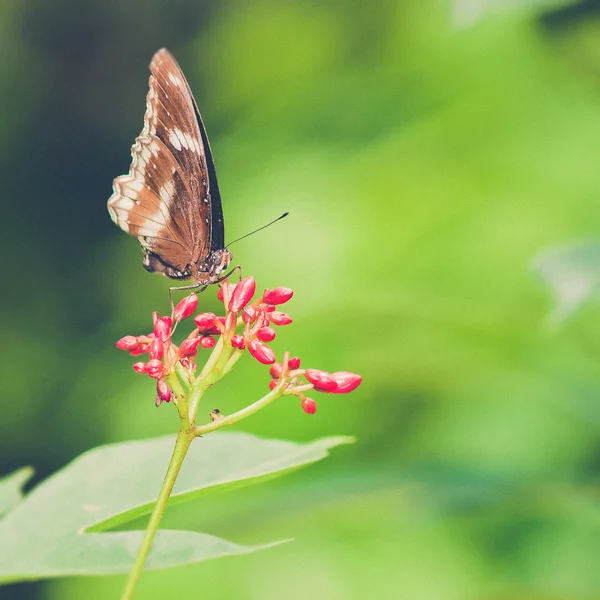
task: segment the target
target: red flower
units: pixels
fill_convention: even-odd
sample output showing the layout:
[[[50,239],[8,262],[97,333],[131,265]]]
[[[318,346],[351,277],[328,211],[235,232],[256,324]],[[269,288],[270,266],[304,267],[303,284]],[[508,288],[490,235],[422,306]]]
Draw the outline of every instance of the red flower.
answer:
[[[337,372],[330,375],[336,380],[337,387],[331,392],[333,393],[340,394],[349,393],[358,387],[362,383],[362,378],[360,375],[350,372]]]
[[[237,314],[248,304],[254,295],[256,288],[256,283],[254,277],[247,277],[238,283],[233,290],[229,304],[229,311]]]
[[[237,334],[232,336],[231,341],[231,345],[235,348],[241,350],[245,349],[246,346],[244,338],[242,335],[237,335]]]
[[[253,340],[248,344],[248,348],[251,355],[262,364],[271,364],[275,362],[275,355],[272,349],[259,341]]]
[[[156,359],[151,359],[145,366],[144,371],[152,378],[159,379],[163,377],[165,369],[163,365],[160,360]]]
[[[302,392],[313,387],[316,391],[340,394],[350,392],[361,384],[362,377],[354,373],[341,371],[332,373],[317,369],[300,370],[301,358],[285,353],[281,362],[277,363],[274,351],[268,344],[275,339],[277,332],[271,325],[286,325],[292,323],[292,319],[287,313],[276,310],[277,306],[289,301],[293,294],[291,288],[279,287],[270,290],[266,289],[261,297],[251,302],[257,288],[253,277],[248,277],[235,284],[224,282],[220,285],[218,297],[225,303],[226,311],[225,316],[218,316],[211,312],[200,313],[194,317],[195,328],[178,347],[171,338],[174,323],[191,316],[198,307],[198,294],[191,294],[179,302],[173,311],[173,317],[159,317],[159,313],[153,313],[153,333],[139,336],[125,336],[116,343],[117,348],[124,350],[135,356],[148,353],[148,362],[137,362],[132,366],[135,370],[157,380],[157,405],[172,400],[173,393],[165,379],[167,375],[174,372],[178,362],[186,372],[177,371],[184,380],[189,375],[191,387],[194,383],[193,374],[197,367],[195,360],[200,347],[209,349],[218,345],[215,336],[223,336],[225,342],[218,346],[225,362],[231,358],[232,347],[241,352],[247,348],[252,357],[262,364],[270,365],[269,373],[272,379],[269,384],[270,390],[281,389],[285,395],[293,394],[299,397],[302,409],[309,414],[314,414],[317,408],[314,400],[305,397]],[[234,356],[234,360],[222,364],[234,364],[239,356]]]
[[[285,303],[291,299],[294,293],[292,289],[284,287],[278,287],[271,290],[265,290],[263,297],[264,302],[268,304],[276,305]]]
[[[301,406],[304,411],[308,414],[313,414],[315,413],[317,408],[316,405],[315,401],[309,398],[303,397],[302,396],[301,402]]]
[[[287,325],[292,323],[292,318],[284,312],[274,311],[269,313],[269,317],[270,321],[277,325]]]
[[[195,356],[197,352],[197,348],[202,338],[197,337],[195,338],[188,338],[184,340],[181,344],[179,348],[179,356],[183,358]]]
[[[271,342],[276,336],[276,332],[273,328],[269,327],[263,327],[257,331],[257,337],[260,341],[265,342]]]
[[[165,402],[169,402],[172,396],[172,392],[167,382],[163,379],[157,379],[157,395],[161,401]]]
[[[281,377],[282,373],[282,365],[278,363],[275,363],[271,365],[269,372],[272,378],[274,379],[278,379]]]
[[[169,337],[171,332],[172,322],[171,317],[161,317],[163,318],[158,318],[154,324],[154,335],[164,343]]]
[[[197,294],[191,294],[191,295],[181,300],[177,305],[174,310],[173,314],[173,318],[176,322],[184,319],[188,317],[195,312],[198,304],[198,299]]]
[[[205,336],[201,338],[200,339],[199,345],[206,349],[208,349],[212,348],[216,345],[216,341],[213,337],[207,336]]]
[[[129,351],[135,350],[138,347],[139,343],[137,338],[131,335],[127,335],[117,341],[116,346],[119,349]]]
[[[200,331],[207,331],[211,330],[214,326],[217,320],[216,314],[209,312],[206,313],[202,313],[194,317],[194,321],[196,325]]]
[[[308,381],[314,385],[317,391],[327,392],[331,392],[337,387],[337,383],[333,376],[327,372],[314,369],[307,369],[305,372],[305,376]]]
[[[148,350],[151,359],[158,359],[158,360],[162,359],[164,352],[164,346],[162,341],[157,337],[152,341]]]

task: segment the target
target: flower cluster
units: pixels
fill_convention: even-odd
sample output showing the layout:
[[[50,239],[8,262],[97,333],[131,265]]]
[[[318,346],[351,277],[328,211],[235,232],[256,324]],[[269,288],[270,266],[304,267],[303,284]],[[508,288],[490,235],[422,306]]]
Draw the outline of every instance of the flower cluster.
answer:
[[[350,372],[329,373],[321,370],[300,368],[300,359],[285,352],[281,363],[277,363],[275,353],[269,345],[278,334],[275,328],[292,323],[292,317],[277,309],[292,298],[293,290],[281,286],[271,290],[266,289],[260,297],[254,300],[257,286],[253,277],[247,277],[236,284],[223,282],[219,289],[218,298],[224,304],[225,316],[218,316],[210,312],[196,314],[193,318],[195,327],[178,347],[172,339],[177,324],[195,314],[198,303],[198,295],[192,294],[179,302],[170,316],[159,317],[157,312],[153,314],[153,331],[147,335],[122,337],[116,344],[117,348],[127,351],[133,356],[149,355],[147,362],[136,362],[133,366],[134,370],[157,380],[157,406],[174,398],[173,387],[182,381],[188,389],[200,380],[210,381],[210,385],[229,371],[245,350],[261,364],[270,365],[270,389],[282,395],[296,395],[300,400],[302,409],[310,415],[316,411],[316,402],[304,394],[311,390],[328,393],[343,394],[354,390],[361,382],[361,376]],[[200,375],[196,377],[198,352],[202,349],[214,349]]]

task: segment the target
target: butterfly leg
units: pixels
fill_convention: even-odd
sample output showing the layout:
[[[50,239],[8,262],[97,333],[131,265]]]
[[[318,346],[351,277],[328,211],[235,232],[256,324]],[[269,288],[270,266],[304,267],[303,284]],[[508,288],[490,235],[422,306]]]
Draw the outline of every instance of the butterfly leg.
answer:
[[[216,281],[216,283],[219,283],[227,279],[234,273],[237,271],[239,275],[239,279],[237,280],[241,281],[242,277],[242,271],[241,266],[237,265],[237,266],[233,268],[233,269],[223,276]]]
[[[179,290],[196,290],[197,288],[196,294],[203,292],[207,286],[200,283],[196,283],[191,285],[185,286],[178,286],[169,288],[169,293],[171,309],[171,314],[175,313],[174,312],[173,292]]]

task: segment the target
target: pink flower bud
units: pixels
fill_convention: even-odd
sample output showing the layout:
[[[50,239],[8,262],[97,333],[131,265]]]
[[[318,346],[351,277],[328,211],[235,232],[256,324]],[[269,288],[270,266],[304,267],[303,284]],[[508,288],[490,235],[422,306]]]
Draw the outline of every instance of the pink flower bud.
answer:
[[[216,340],[213,337],[207,336],[200,338],[199,345],[204,348],[207,349],[213,348],[216,344]]]
[[[210,312],[198,314],[194,318],[194,322],[200,331],[204,332],[212,329],[217,319],[216,315]]]
[[[272,290],[266,290],[263,296],[264,302],[275,305],[282,304],[290,300],[294,293],[292,289],[285,287],[278,287]]]
[[[155,401],[155,405],[158,409],[162,403],[163,402],[161,398],[157,395]]]
[[[191,294],[191,295],[181,300],[177,305],[174,310],[173,317],[175,321],[179,321],[188,317],[196,310],[198,303],[198,298],[196,294]]]
[[[299,368],[300,366],[300,358],[298,357],[291,357],[288,362],[288,366],[290,370],[295,370]]]
[[[237,335],[232,336],[231,341],[231,346],[242,351],[246,347],[244,337],[241,335],[235,334]]]
[[[278,379],[281,377],[282,373],[282,365],[278,363],[274,363],[270,368],[269,372],[272,378],[274,379]]]
[[[360,375],[350,372],[336,372],[331,375],[337,383],[337,387],[331,392],[334,393],[341,394],[350,392],[357,388],[362,383],[362,378]]]
[[[224,287],[225,283],[223,283],[219,288],[218,290],[217,297],[220,302],[223,302],[224,300]]]
[[[271,342],[276,336],[276,332],[273,328],[269,327],[263,327],[257,331],[257,337],[260,341],[265,342]]]
[[[154,334],[160,341],[165,342],[169,338],[171,330],[172,325],[172,321],[171,317],[161,317],[163,318],[158,318],[154,324]]]
[[[314,414],[316,411],[316,405],[315,401],[309,398],[303,397],[301,402],[301,406],[304,411],[308,414]]]
[[[157,379],[157,394],[159,399],[165,402],[169,402],[172,396],[172,392],[167,382],[163,379]]]
[[[239,313],[250,301],[254,295],[256,288],[256,283],[254,277],[250,276],[242,280],[235,286],[229,304],[229,311],[235,313]]]
[[[203,334],[208,335],[221,335],[225,329],[225,325],[226,317],[217,316],[214,325],[208,330],[203,332]]]
[[[157,359],[152,359],[146,363],[144,371],[152,378],[159,379],[163,377],[164,371],[164,365]]]
[[[156,359],[160,360],[164,353],[164,346],[160,339],[157,336],[150,345],[149,350],[149,355],[151,359]]]
[[[292,318],[284,312],[274,311],[269,314],[270,321],[277,325],[286,325],[292,323]]]
[[[269,383],[269,388],[271,391],[277,386],[279,382],[275,379],[272,379]]]
[[[197,347],[200,342],[201,338],[186,338],[181,344],[179,348],[179,353],[180,357],[184,357],[195,356],[197,352]]]
[[[116,347],[119,349],[129,351],[136,349],[138,347],[139,343],[136,337],[129,335],[123,337],[116,342]]]
[[[145,372],[145,368],[146,366],[144,362],[138,362],[134,364],[133,363],[133,368],[137,373],[141,373],[140,374]]]
[[[136,349],[135,347],[134,349],[129,351],[130,356],[138,356],[147,353],[149,349],[150,345],[150,343],[139,343],[139,344]]]
[[[242,318],[244,323],[249,324],[254,323],[257,317],[257,311],[251,306],[245,308],[242,313]]]
[[[275,362],[275,355],[273,350],[269,347],[258,341],[254,340],[249,343],[248,348],[251,354],[256,360],[262,364],[271,364]]]
[[[272,312],[276,310],[276,306],[273,304],[267,304],[265,305],[267,313],[268,312]]]
[[[305,372],[305,378],[314,385],[317,391],[326,392],[331,392],[337,387],[337,383],[333,376],[327,372],[315,369],[307,369]]]

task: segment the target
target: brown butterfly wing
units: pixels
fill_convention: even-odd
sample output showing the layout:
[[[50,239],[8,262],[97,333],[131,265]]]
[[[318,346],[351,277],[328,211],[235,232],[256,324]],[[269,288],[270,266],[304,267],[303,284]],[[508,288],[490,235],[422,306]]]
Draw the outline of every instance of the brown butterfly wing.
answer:
[[[145,251],[144,266],[148,270],[162,273],[172,278],[185,279],[194,275],[193,267],[210,253],[212,226],[210,184],[207,163],[207,153],[200,130],[199,117],[189,86],[174,58],[165,48],[155,53],[150,66],[151,74],[143,129],[132,148],[132,161],[129,173],[116,178],[113,183],[113,194],[108,201],[108,209],[113,221],[129,234],[137,238]]]

